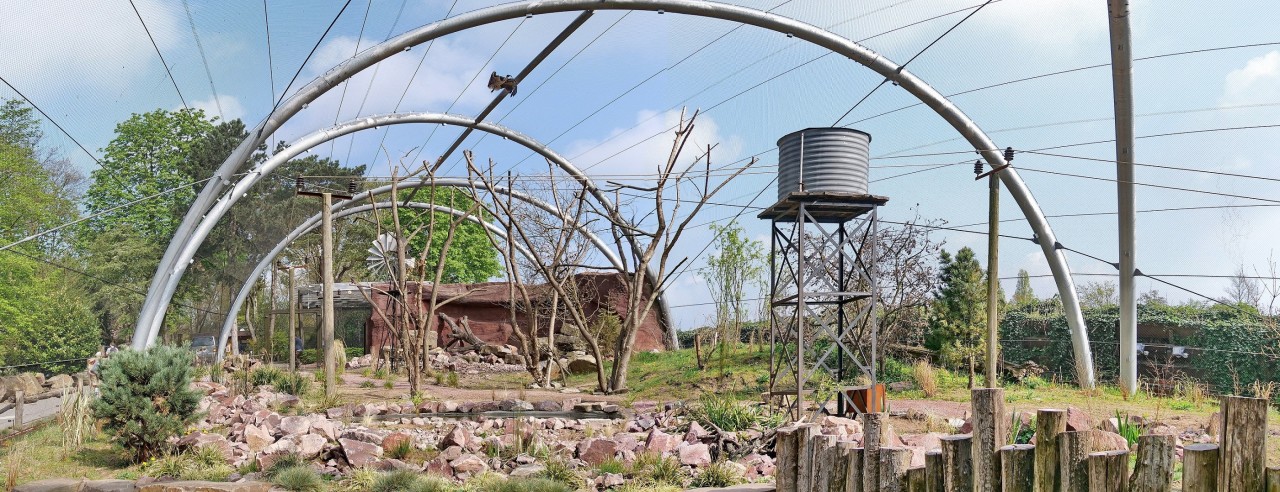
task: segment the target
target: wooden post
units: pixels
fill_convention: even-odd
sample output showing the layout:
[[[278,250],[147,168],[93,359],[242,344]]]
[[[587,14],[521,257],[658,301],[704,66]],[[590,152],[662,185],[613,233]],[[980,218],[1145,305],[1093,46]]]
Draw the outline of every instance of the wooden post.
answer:
[[[1035,447],[1029,444],[1017,444],[1001,447],[998,454],[998,458],[1001,469],[1001,492],[1029,492],[1035,490]]]
[[[926,486],[925,467],[915,467],[907,469],[906,479],[908,492],[927,492]]]
[[[297,372],[297,352],[296,348],[297,332],[297,314],[296,310],[297,302],[296,273],[293,266],[288,267],[289,279],[289,339],[286,345],[289,356],[289,365],[290,371]]]
[[[273,268],[271,274],[269,286],[268,301],[268,312],[267,333],[266,354],[268,364],[274,364],[274,336],[276,325],[277,316],[275,308],[275,304],[279,272],[279,268]]]
[[[1066,432],[1066,411],[1059,409],[1039,409],[1036,418],[1035,449],[1035,490],[1042,492],[1061,492],[1061,482],[1058,476],[1059,464],[1059,434]]]
[[[848,452],[848,460],[846,472],[845,492],[864,492],[862,477],[863,473],[865,450],[861,447],[852,447]]]
[[[12,430],[21,430],[24,424],[25,391],[21,390],[16,390],[14,393],[15,402],[14,411],[14,420],[12,426]]]
[[[941,451],[935,450],[926,451],[925,460],[925,490],[928,492],[944,492],[944,470],[943,455]]]
[[[831,451],[833,464],[829,472],[830,473],[828,490],[835,492],[845,492],[848,487],[848,471],[852,453],[856,446],[856,443],[852,441],[839,441]]]
[[[324,394],[327,400],[336,394],[336,362],[334,336],[335,328],[333,254],[333,228],[331,211],[332,203],[332,193],[322,193],[322,283],[322,312],[321,339],[323,343],[323,368],[325,376]]]
[[[974,491],[971,435],[951,435],[940,438],[943,467],[943,492],[970,492]]]
[[[831,480],[832,472],[835,466],[835,458],[837,439],[834,435],[815,435],[811,439],[813,449],[812,453],[813,469],[812,481],[810,490],[825,492],[831,490]]]
[[[1267,431],[1266,426],[1267,401],[1263,399],[1234,396],[1223,397],[1221,409],[1222,421],[1221,453],[1218,482],[1223,492],[1254,492],[1263,489],[1266,459],[1265,439]]]
[[[1003,389],[997,388],[977,388],[970,391],[973,413],[972,457],[976,492],[1000,492],[1000,467],[996,452],[1008,441],[1008,421],[1005,416]]]
[[[1129,492],[1166,492],[1172,489],[1172,481],[1174,469],[1175,451],[1175,435],[1143,435],[1138,438],[1136,461],[1133,473],[1129,482]]]
[[[777,492],[798,492],[797,483],[799,440],[802,432],[799,426],[793,424],[777,428],[775,445],[776,465],[775,478]]]
[[[877,488],[872,490],[882,492],[907,492],[907,471],[909,467],[912,453],[909,448],[886,446],[879,449],[879,471],[878,475],[879,483]]]
[[[802,433],[800,437],[802,440],[799,445],[799,455],[797,478],[797,488],[801,491],[808,491],[813,490],[813,485],[815,480],[814,473],[814,438],[818,436],[821,430],[817,424],[809,423],[801,424]]]
[[[1058,472],[1062,492],[1089,492],[1088,456],[1091,451],[1091,434],[1089,430],[1070,431],[1059,434],[1058,441],[1059,465]]]
[[[877,491],[881,484],[879,477],[880,464],[880,450],[883,444],[882,439],[884,435],[885,414],[876,412],[862,413],[863,427],[863,456],[862,487],[865,492]]]
[[[1091,453],[1088,458],[1088,491],[1093,492],[1126,492],[1128,481],[1128,451],[1104,451],[1106,452]]]
[[[1280,492],[1280,468],[1276,467],[1268,467],[1266,470],[1266,475],[1265,482],[1266,480],[1265,491],[1268,492]]]
[[[998,386],[999,359],[999,305],[998,298],[1001,294],[999,280],[999,226],[1000,178],[994,170],[988,178],[989,186],[988,249],[986,324],[987,329],[985,370],[987,387],[994,388]],[[983,483],[981,467],[978,474],[979,491],[988,489],[981,488]],[[975,443],[982,441],[975,431]],[[999,490],[998,483],[996,487],[990,490]],[[975,457],[981,465],[981,458]],[[1012,157],[1011,151],[1005,154]],[[975,410],[975,416],[979,413]]]
[[[1206,443],[1184,445],[1182,485],[1184,492],[1216,492],[1218,488],[1219,445]]]

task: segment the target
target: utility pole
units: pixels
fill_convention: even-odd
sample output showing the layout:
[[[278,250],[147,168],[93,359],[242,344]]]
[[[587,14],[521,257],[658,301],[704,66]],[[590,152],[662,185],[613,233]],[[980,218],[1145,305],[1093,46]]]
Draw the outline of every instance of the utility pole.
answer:
[[[278,263],[277,268],[272,271],[268,288],[268,317],[266,342],[267,360],[268,364],[274,364],[274,335],[276,320],[275,306],[279,269]]]
[[[305,184],[303,177],[298,177],[296,181],[296,195],[319,196],[322,202],[322,257],[321,266],[322,286],[321,341],[323,345],[323,368],[325,376],[324,393],[327,399],[336,395],[336,359],[334,339],[334,283],[333,272],[332,201],[335,196],[348,201],[353,197],[356,185],[354,181],[348,182],[348,194],[336,194],[329,192],[315,192],[302,190]]]
[[[1010,165],[1013,159],[1013,149],[1009,146],[1004,152],[1005,164],[987,173],[982,173],[982,161],[975,162],[975,173],[978,179],[987,178],[989,185],[988,249],[987,288],[987,307],[986,382],[986,388],[998,388],[999,360],[999,311],[998,307],[999,297],[999,203],[1001,186],[997,173]]]
[[[305,265],[282,265],[278,267],[280,271],[288,272],[289,278],[289,338],[287,344],[287,351],[289,354],[289,370],[293,373],[297,368],[296,360],[295,341],[297,334],[297,316],[296,307],[297,303],[296,294],[296,277],[294,270],[305,267]]]

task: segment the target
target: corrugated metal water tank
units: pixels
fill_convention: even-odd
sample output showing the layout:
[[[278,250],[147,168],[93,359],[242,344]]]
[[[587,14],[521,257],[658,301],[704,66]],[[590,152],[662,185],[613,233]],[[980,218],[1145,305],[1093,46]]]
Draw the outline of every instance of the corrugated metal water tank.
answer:
[[[778,195],[779,200],[794,192],[800,191],[801,173],[803,173],[804,192],[831,192],[861,195],[868,195],[868,166],[870,135],[862,131],[845,128],[808,128],[787,135],[778,140],[779,156]]]

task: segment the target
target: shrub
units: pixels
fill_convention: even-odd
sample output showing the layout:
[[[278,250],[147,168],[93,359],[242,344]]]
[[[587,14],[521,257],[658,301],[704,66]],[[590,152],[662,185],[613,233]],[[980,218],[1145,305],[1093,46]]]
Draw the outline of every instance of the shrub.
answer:
[[[610,458],[603,461],[596,467],[598,471],[602,473],[623,474],[626,470],[626,465],[622,462],[614,458]]]
[[[315,364],[318,360],[318,354],[316,349],[305,349],[300,351],[297,357],[298,364]]]
[[[1125,438],[1129,446],[1133,446],[1137,441],[1143,432],[1141,425],[1132,422],[1127,414],[1123,414],[1118,410],[1116,411],[1117,427],[1118,433]]]
[[[299,455],[291,453],[280,456],[275,460],[267,470],[264,470],[264,475],[270,478],[275,476],[285,470],[298,467],[306,467],[309,463]]]
[[[545,465],[544,469],[537,477],[555,481],[569,486],[576,489],[586,486],[586,481],[576,473],[569,464],[561,460],[549,460]]]
[[[175,454],[153,457],[143,462],[139,468],[139,472],[146,476],[157,478],[169,478],[178,479],[184,477],[195,466],[187,456]]]
[[[296,396],[301,397],[305,395],[309,389],[311,383],[306,377],[299,373],[293,373],[289,374],[282,374],[277,380],[275,384],[277,390]]]
[[[299,492],[318,492],[322,490],[324,486],[323,481],[319,474],[309,466],[303,465],[285,468],[276,473],[272,479],[272,483],[276,486],[290,491]]]
[[[279,381],[286,375],[277,368],[270,366],[266,366],[253,370],[250,374],[250,380],[253,386],[260,386],[269,385],[276,386]]]
[[[168,439],[181,434],[187,426],[195,422],[200,394],[190,388],[193,357],[189,351],[169,346],[157,346],[144,351],[121,351],[102,363],[101,370],[100,398],[92,404],[94,416],[103,421],[102,429],[112,435],[123,448],[130,450],[135,461],[142,461],[156,456],[166,448]]]
[[[369,490],[372,492],[397,492],[408,491],[412,489],[418,480],[418,474],[408,470],[395,470],[390,472],[381,474],[374,481],[372,486]]]
[[[446,376],[446,382],[447,386],[454,388],[458,388],[460,386],[458,374],[454,371],[449,371]]]
[[[346,347],[345,352],[346,358],[350,359],[364,356],[364,349],[360,347]]]
[[[922,391],[927,399],[935,397],[938,391],[938,384],[936,370],[932,367],[928,361],[920,360],[915,363],[913,367],[913,377],[917,385]]]
[[[655,484],[679,487],[683,487],[686,477],[684,470],[678,460],[674,457],[668,457],[652,453],[646,453],[637,457],[631,468],[634,475],[645,476]]]
[[[691,487],[727,487],[741,483],[743,479],[736,470],[724,462],[718,462],[707,467],[701,472],[693,477],[690,484]]]
[[[708,393],[701,396],[698,404],[691,408],[692,417],[703,423],[713,424],[720,429],[726,432],[734,432],[749,429],[761,421],[760,411],[755,407],[744,404],[732,396]]]

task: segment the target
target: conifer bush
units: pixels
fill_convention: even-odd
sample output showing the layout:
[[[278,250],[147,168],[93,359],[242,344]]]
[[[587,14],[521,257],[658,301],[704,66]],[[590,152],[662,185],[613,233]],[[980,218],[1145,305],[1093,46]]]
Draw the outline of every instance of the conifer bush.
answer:
[[[189,351],[169,346],[156,346],[144,351],[122,351],[105,360],[100,369],[101,379],[100,396],[92,405],[94,416],[103,421],[102,427],[105,432],[115,437],[117,443],[130,452],[137,463],[160,455],[164,452],[169,438],[179,435],[197,419],[197,408],[201,395],[189,387],[192,380],[193,356]]]

